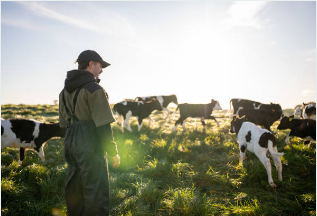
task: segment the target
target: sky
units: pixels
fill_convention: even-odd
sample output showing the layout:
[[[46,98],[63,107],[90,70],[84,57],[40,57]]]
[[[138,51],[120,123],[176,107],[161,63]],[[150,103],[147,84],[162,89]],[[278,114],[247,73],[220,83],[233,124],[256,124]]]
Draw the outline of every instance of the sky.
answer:
[[[111,66],[107,67],[102,74],[100,83],[108,93],[110,103],[116,103],[126,99],[133,99],[140,96],[163,95],[175,94],[178,98],[179,103],[208,103],[213,99],[219,101],[223,109],[229,109],[229,101],[233,98],[242,98],[267,103],[279,103],[283,109],[292,108],[304,102],[316,101],[316,2],[312,1],[147,1],[103,1],[85,2],[81,1],[55,2],[5,2],[1,1],[1,104],[53,104],[63,87],[67,71],[77,69],[78,65],[74,63],[80,53],[85,50],[90,49],[97,51]]]

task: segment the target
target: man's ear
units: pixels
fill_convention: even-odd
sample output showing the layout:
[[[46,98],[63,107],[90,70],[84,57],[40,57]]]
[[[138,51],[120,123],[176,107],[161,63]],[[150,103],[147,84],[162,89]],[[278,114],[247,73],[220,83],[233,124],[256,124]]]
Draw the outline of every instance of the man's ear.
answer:
[[[95,63],[93,61],[89,61],[89,67],[93,67],[91,66]]]

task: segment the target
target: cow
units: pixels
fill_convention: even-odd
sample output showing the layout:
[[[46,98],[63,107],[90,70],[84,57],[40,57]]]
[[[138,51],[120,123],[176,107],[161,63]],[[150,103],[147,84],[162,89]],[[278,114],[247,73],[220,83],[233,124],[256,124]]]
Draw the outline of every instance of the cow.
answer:
[[[211,103],[205,104],[191,104],[185,103],[183,104],[179,104],[176,110],[177,112],[178,108],[180,112],[180,116],[179,118],[176,122],[173,131],[175,131],[178,125],[182,123],[183,130],[185,130],[185,122],[184,120],[189,117],[197,118],[201,118],[201,121],[205,129],[205,119],[211,119],[215,120],[219,128],[219,124],[217,121],[215,117],[211,116],[212,112],[215,110],[222,110],[222,109],[218,101],[211,99]]]
[[[234,116],[231,122],[231,126],[229,132],[232,134],[236,134],[239,145],[240,153],[240,159],[241,163],[247,159],[245,155],[247,150],[254,153],[257,156],[264,166],[267,172],[269,185],[275,190],[276,186],[272,178],[271,171],[271,164],[269,160],[266,155],[268,151],[269,151],[272,158],[277,169],[278,173],[278,180],[282,182],[282,167],[281,158],[285,153],[278,153],[277,149],[275,137],[270,131],[261,128],[252,123],[245,120],[245,117],[239,118]]]
[[[157,99],[160,103],[163,109],[163,110],[167,112],[165,119],[170,118],[169,116],[170,112],[167,108],[167,107],[171,102],[177,105],[178,105],[178,101],[176,95],[172,94],[173,95],[167,95],[153,96],[141,97],[137,97],[136,96],[135,101],[141,101],[145,102],[149,101],[153,99]]]
[[[305,119],[311,119],[316,120],[316,104],[307,104],[303,103],[302,113],[302,117]]]
[[[155,99],[152,100],[147,102],[128,100],[122,101],[114,105],[114,110],[118,115],[118,124],[121,125],[121,131],[124,132],[124,130],[123,126],[127,128],[128,131],[132,132],[132,130],[129,125],[129,119],[132,115],[138,118],[138,131],[140,131],[142,126],[142,122],[144,118],[149,118],[149,122],[148,126],[150,126],[151,120],[150,114],[155,110],[162,111],[162,107],[159,101]]]
[[[43,162],[45,161],[44,153],[43,148],[47,141],[54,137],[65,137],[65,133],[63,129],[59,125],[59,123],[45,123],[30,119],[31,120],[23,119],[13,119],[9,120],[1,119],[1,149],[8,147],[19,148],[20,150],[19,159],[18,164],[21,165],[25,155],[26,150],[31,150],[35,151]]]
[[[302,118],[303,106],[301,105],[296,105],[294,109],[294,116],[299,116],[297,117]]]
[[[305,140],[305,144],[311,143],[309,142],[312,141],[316,141],[316,121],[312,119],[294,119],[294,115],[288,117],[286,116],[285,116],[281,119],[280,123],[277,128],[278,130],[291,129],[286,138],[285,141],[288,144],[290,144],[289,140],[290,136],[295,136]]]
[[[271,131],[270,128],[274,122],[281,119],[284,115],[282,111],[283,110],[274,110],[274,111],[263,109],[241,109],[239,110],[238,111],[238,116],[240,117],[245,116],[246,121],[249,121],[257,125],[261,125],[262,126],[268,130]]]
[[[233,115],[237,115],[240,109],[256,109],[267,110],[271,110],[272,112],[282,110],[281,106],[278,104],[271,103],[269,104],[265,104],[258,102],[250,100],[244,99],[237,99],[235,98],[230,100],[230,111],[231,109],[231,103],[233,107]]]

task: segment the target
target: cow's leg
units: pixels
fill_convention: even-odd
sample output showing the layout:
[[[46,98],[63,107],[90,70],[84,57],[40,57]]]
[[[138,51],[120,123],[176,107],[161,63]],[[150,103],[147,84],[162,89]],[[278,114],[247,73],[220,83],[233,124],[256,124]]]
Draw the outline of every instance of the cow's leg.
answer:
[[[206,125],[204,117],[201,117],[201,122],[204,127],[204,132],[206,129]]]
[[[276,186],[272,178],[271,171],[271,165],[270,161],[266,156],[266,148],[264,151],[264,149],[261,151],[256,153],[257,156],[260,160],[266,169],[268,177],[268,182],[270,186],[274,189],[276,189]]]
[[[44,149],[43,151],[44,145],[46,143],[43,143],[39,149],[39,151],[37,153],[39,157],[40,157],[42,162],[46,162],[45,161]]]
[[[275,165],[278,172],[278,179],[279,181],[283,181],[282,174],[282,167],[281,158],[279,156],[271,154],[271,156],[273,160]],[[273,146],[273,150],[276,154],[277,152],[277,147],[275,146],[274,148]]]
[[[243,161],[247,160],[246,153],[247,149],[246,146],[242,145],[240,147],[240,160],[242,164],[243,162]]]
[[[143,118],[140,118],[139,116],[138,121],[139,124],[138,125],[138,132],[141,130]]]
[[[25,149],[21,147],[20,148],[19,158],[18,165],[21,165],[23,160],[25,157]]]
[[[290,140],[289,142],[290,136],[290,132],[289,132],[285,140],[286,143],[290,145]]]
[[[209,116],[207,117],[206,118],[206,119],[210,119],[214,120],[217,124],[218,128],[219,127],[219,123],[218,122],[214,116]]]
[[[170,120],[170,114],[169,116],[170,112],[167,108],[162,107],[164,108],[162,109],[167,112],[166,116],[164,120],[168,121],[169,120]],[[168,117],[168,120],[167,119]]]
[[[182,127],[184,131],[186,130],[185,126],[186,120],[183,120]]]
[[[123,134],[124,133],[124,129],[123,126],[124,128],[123,123],[124,119],[122,115],[118,114],[118,123]]]
[[[181,117],[175,122],[175,128],[174,126],[173,132],[174,132],[179,124],[183,124],[183,123],[185,119]],[[183,127],[184,129],[184,126]]]
[[[149,128],[152,120],[152,119],[149,115],[148,119],[149,119],[148,126]],[[142,118],[141,122],[142,124],[142,120],[143,120]],[[139,124],[140,124],[140,123],[139,122]]]
[[[130,111],[126,113],[126,115],[123,125],[124,123],[124,125],[127,129],[128,131],[132,132],[132,128],[131,130],[129,123],[129,120],[132,115],[132,112]]]

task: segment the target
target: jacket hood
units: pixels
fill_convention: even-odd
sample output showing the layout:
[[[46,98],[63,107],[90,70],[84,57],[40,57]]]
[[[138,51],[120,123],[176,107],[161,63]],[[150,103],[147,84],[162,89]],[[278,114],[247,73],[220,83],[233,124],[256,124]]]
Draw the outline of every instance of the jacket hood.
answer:
[[[67,76],[65,80],[65,86],[64,86],[67,91],[68,92],[72,92],[78,88],[79,87],[89,82],[93,82],[91,81],[98,82],[98,84],[100,80],[96,80],[93,74],[87,71],[81,70],[72,70],[67,72]]]

